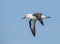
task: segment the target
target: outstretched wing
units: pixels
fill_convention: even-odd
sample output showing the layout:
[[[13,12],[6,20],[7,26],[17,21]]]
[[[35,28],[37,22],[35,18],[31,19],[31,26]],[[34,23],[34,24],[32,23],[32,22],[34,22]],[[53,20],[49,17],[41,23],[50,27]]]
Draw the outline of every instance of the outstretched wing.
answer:
[[[44,25],[43,21],[41,17],[42,14],[37,14],[35,15],[42,25]]]
[[[31,31],[33,35],[34,37],[35,35],[35,31],[36,33],[35,28],[35,26],[36,20],[32,20],[32,18],[29,22],[29,24]]]

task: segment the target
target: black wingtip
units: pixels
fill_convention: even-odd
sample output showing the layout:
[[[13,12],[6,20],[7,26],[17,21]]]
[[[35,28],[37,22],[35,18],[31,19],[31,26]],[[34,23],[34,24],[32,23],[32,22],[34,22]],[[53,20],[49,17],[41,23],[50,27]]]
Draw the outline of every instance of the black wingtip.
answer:
[[[42,26],[44,26],[44,23],[41,23]]]
[[[44,26],[44,24],[41,25]]]
[[[34,30],[33,28],[32,33],[35,38],[35,29]]]
[[[35,37],[35,34],[32,35]]]
[[[42,26],[44,26],[43,24]]]

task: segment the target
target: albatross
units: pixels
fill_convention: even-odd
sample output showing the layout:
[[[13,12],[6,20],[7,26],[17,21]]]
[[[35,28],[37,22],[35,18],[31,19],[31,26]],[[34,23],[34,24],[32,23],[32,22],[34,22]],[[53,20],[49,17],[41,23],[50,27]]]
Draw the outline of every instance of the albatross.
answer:
[[[52,17],[42,15],[41,11],[40,13],[28,14],[27,14],[21,19],[26,19],[24,18],[30,19],[29,23],[30,29],[34,37],[36,32],[35,28],[35,24],[37,20],[43,25],[41,26],[44,26],[43,19],[47,18],[51,18]]]

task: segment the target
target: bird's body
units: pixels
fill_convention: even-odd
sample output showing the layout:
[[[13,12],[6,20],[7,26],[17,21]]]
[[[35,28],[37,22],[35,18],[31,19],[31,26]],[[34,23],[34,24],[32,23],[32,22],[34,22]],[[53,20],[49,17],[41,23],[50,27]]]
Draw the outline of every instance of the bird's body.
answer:
[[[28,14],[27,13],[26,18],[31,19],[38,19],[34,16],[32,15],[34,14]]]
[[[35,24],[37,19],[42,25],[44,25],[43,20],[43,19],[47,18],[51,18],[43,15],[41,14],[43,13],[36,13],[34,14],[27,14],[23,19],[25,18],[30,19],[29,24],[31,31],[34,37],[35,35],[36,30],[35,32]]]
[[[31,19],[37,19],[35,15],[34,17],[34,14],[28,14],[27,13],[26,18]],[[41,18],[44,19],[47,17],[43,15],[42,16],[41,14]]]

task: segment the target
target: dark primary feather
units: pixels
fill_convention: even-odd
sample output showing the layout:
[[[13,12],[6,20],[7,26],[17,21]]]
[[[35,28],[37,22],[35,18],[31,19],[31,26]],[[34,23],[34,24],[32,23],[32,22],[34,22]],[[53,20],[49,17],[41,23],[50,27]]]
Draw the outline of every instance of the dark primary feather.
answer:
[[[35,24],[36,20],[30,20],[29,23],[30,28],[33,35],[34,37],[36,32],[35,29]]]

